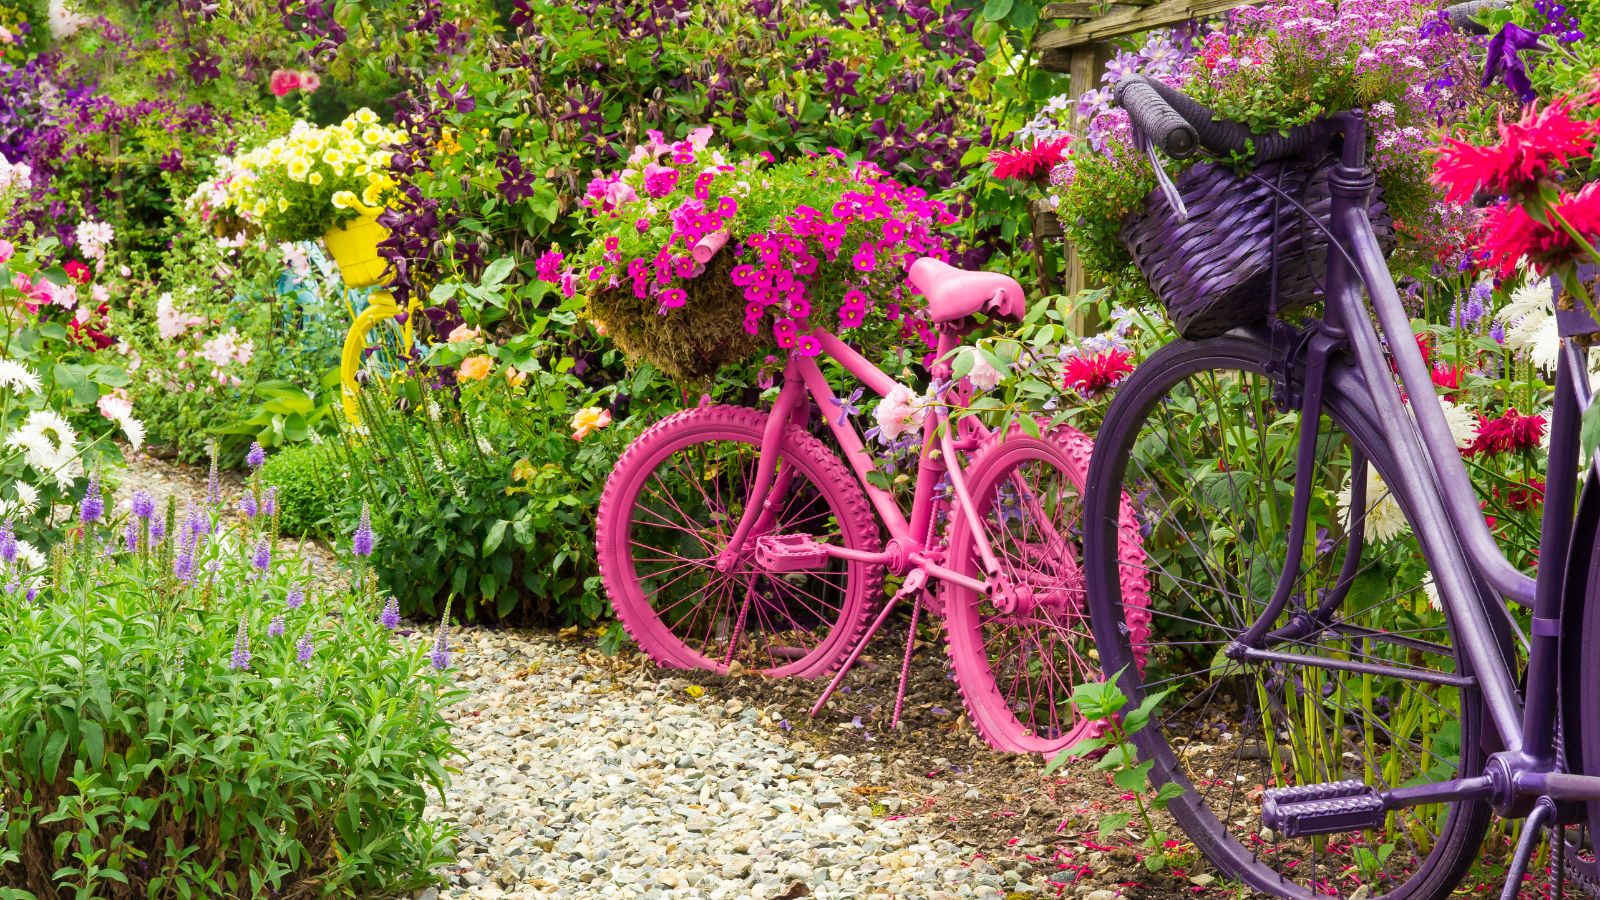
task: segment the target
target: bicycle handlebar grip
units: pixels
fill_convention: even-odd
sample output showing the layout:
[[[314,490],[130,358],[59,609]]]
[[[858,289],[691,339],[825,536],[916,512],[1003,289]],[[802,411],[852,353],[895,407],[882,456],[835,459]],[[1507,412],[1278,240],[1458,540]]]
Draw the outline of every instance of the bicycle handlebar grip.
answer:
[[[1482,35],[1488,33],[1488,29],[1476,20],[1476,16],[1482,12],[1504,8],[1507,4],[1505,0],[1466,0],[1445,8],[1444,12],[1452,28],[1469,33]]]
[[[1183,158],[1193,155],[1199,147],[1198,135],[1195,128],[1157,92],[1148,78],[1141,75],[1128,75],[1119,80],[1114,89],[1114,96],[1117,103],[1127,111],[1135,127],[1172,158]]]

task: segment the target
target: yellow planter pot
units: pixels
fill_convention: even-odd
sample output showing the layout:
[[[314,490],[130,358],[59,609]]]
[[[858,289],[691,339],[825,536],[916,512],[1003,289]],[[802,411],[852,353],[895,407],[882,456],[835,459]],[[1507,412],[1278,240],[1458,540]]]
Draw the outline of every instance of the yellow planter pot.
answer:
[[[376,221],[381,210],[375,209],[366,212],[358,218],[331,229],[323,237],[328,250],[339,267],[347,288],[365,288],[387,283],[388,262],[379,256],[377,244],[388,237],[388,231]]]

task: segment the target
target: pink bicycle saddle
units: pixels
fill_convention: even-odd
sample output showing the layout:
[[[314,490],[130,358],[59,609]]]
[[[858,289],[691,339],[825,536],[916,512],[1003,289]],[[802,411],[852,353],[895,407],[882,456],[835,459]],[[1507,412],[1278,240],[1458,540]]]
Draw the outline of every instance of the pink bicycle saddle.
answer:
[[[962,270],[930,257],[917,259],[909,269],[908,280],[924,295],[932,321],[938,323],[957,321],[981,312],[990,317],[1020,323],[1026,311],[1026,302],[1021,286],[1015,279],[999,273]]]

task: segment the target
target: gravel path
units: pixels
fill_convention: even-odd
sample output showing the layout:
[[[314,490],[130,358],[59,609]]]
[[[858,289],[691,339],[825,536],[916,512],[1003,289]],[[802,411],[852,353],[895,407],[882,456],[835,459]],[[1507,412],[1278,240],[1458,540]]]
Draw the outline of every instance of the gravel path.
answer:
[[[784,714],[639,664],[638,653],[607,659],[588,642],[543,633],[457,628],[452,641],[455,677],[470,695],[448,711],[462,755],[447,795],[431,805],[430,814],[458,825],[458,863],[440,872],[449,885],[416,894],[419,899],[454,898],[754,898],[1024,898],[1040,892],[1013,869],[1002,873],[970,846],[957,845],[921,819],[895,815],[900,799],[870,800],[878,788],[861,788],[883,774],[864,757],[830,753],[775,727]],[[205,471],[139,457],[132,460],[117,493],[120,502],[140,488],[181,505],[204,496]],[[294,542],[316,573],[337,578],[333,555],[316,542]],[[231,503],[242,487],[237,476],[223,476],[223,492]]]

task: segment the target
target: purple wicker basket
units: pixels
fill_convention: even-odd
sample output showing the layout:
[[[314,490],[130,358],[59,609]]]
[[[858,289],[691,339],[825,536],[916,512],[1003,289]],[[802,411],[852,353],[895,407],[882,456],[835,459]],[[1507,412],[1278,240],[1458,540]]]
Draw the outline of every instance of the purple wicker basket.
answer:
[[[1277,247],[1277,303],[1280,311],[1312,304],[1321,298],[1328,236],[1293,205],[1279,198],[1277,229],[1273,230],[1274,184],[1326,225],[1331,206],[1329,183],[1333,162],[1331,157],[1314,164],[1303,161],[1264,164],[1254,171],[1266,184],[1209,161],[1197,163],[1181,173],[1174,183],[1189,213],[1189,221],[1180,223],[1163,193],[1156,189],[1145,198],[1143,209],[1125,219],[1119,236],[1183,337],[1194,339],[1206,338],[1267,317],[1272,300],[1273,252]],[[1395,245],[1395,230],[1379,191],[1368,209],[1381,247],[1387,253]]]

